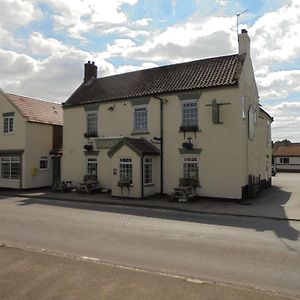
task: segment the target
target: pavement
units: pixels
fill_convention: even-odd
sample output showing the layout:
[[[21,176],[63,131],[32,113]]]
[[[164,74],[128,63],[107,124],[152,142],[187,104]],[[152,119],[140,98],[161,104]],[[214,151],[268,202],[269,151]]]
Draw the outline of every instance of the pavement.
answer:
[[[49,189],[38,189],[22,191],[18,190],[1,190],[0,195],[12,197],[47,199],[89,203],[95,203],[113,205],[129,206],[171,210],[187,212],[240,216],[253,217],[268,218],[280,220],[287,220],[300,221],[300,173],[277,173],[276,177],[272,177],[272,187],[263,191],[254,199],[238,200],[214,198],[207,198],[201,197],[187,203],[179,202],[171,202],[169,197],[163,196],[155,196],[143,199],[121,198],[112,197],[109,193],[83,194],[79,194],[75,192],[61,193],[53,192]]]
[[[211,300],[215,299],[232,300],[281,300],[296,299],[285,295],[273,294],[264,291],[202,281],[191,278],[187,278],[117,266],[104,263],[85,257],[72,257],[55,253],[39,252],[35,250],[23,249],[0,245],[0,299],[12,300],[19,299],[94,299],[173,299],[194,299]]]

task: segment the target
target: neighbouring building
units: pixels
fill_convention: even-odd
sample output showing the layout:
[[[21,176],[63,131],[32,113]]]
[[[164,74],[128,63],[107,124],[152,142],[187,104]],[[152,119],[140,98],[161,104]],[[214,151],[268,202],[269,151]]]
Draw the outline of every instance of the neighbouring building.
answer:
[[[0,123],[0,188],[7,188],[24,189],[51,186],[53,182],[60,179],[60,157],[62,153],[62,135],[63,115],[61,105],[57,103],[49,102],[12,94],[6,93],[0,89],[0,111],[2,119]]]
[[[157,193],[171,194],[174,188],[184,181],[188,181],[194,184],[198,195],[202,196],[240,199],[254,195],[258,188],[271,185],[271,127],[272,117],[261,108],[250,55],[250,39],[245,29],[239,36],[239,54],[204,59],[110,76],[97,78],[97,67],[94,62],[85,63],[84,81],[63,105],[64,114],[62,176],[63,180],[72,180],[75,184],[81,182],[85,174],[96,174],[103,188],[112,189],[112,196],[118,196],[142,198]]]
[[[273,153],[274,161],[274,166],[275,164],[277,170],[279,171],[294,172],[300,172],[300,143],[289,143],[291,144],[283,145],[279,145],[275,148]]]

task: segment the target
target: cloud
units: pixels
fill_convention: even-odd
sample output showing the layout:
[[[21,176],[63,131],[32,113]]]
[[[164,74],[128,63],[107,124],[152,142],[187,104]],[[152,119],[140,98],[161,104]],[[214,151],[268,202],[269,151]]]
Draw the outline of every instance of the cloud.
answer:
[[[272,139],[273,141],[285,139],[287,138],[294,142],[300,142],[300,101],[295,102],[285,102],[275,105],[266,105],[265,107],[270,114],[274,117],[274,121],[272,124]]]
[[[292,62],[300,56],[300,46],[299,42],[300,38],[300,4],[298,0],[294,0],[290,5],[285,5],[278,10],[267,13],[257,20],[253,26],[249,28],[249,32],[252,38],[252,51],[255,65],[265,65],[269,66],[273,64],[279,64],[282,62]]]
[[[33,5],[32,1],[28,0],[1,0],[0,19],[0,25],[2,24],[3,27],[9,28],[15,26],[23,26],[28,24],[34,20],[39,18],[42,16],[42,12]]]
[[[261,73],[256,76],[256,80],[259,86],[260,91],[260,95],[262,99],[286,99],[290,94],[300,92],[300,70],[287,70],[289,71],[265,72]]]
[[[128,19],[126,15],[121,9],[124,4],[132,5],[136,4],[138,0],[112,0],[108,1],[102,0],[71,0],[73,1],[65,0],[48,0],[47,3],[51,5],[55,12],[54,19],[57,30],[67,30],[70,36],[74,38],[84,40],[83,34],[101,26],[109,24],[119,24],[126,23]]]
[[[152,20],[151,18],[141,18],[143,19],[139,19],[135,21],[132,23],[133,25],[142,26],[148,26]]]
[[[69,49],[65,51],[58,52],[42,60],[37,60],[27,55],[21,54],[11,51],[0,49],[0,72],[7,74],[1,82],[1,87],[4,91],[8,91],[47,100],[60,102],[66,100],[82,82],[84,74],[84,63],[88,60],[94,59],[99,68],[99,74],[103,76],[111,74],[115,72],[114,66],[102,58],[101,54],[97,53],[89,53],[81,50]]]
[[[234,30],[233,28],[234,22],[233,18],[219,17],[212,17],[205,19],[199,19],[194,17],[184,24],[172,26],[169,27],[164,31],[158,34],[153,34],[153,38],[142,45],[131,47],[126,53],[126,57],[133,57],[141,60],[146,59],[146,60],[160,62],[158,61],[179,62],[189,60],[228,54],[234,52],[233,41]],[[222,47],[219,46],[221,41]]]
[[[30,35],[28,43],[30,51],[33,55],[44,56],[49,56],[55,53],[65,51],[71,48],[67,46],[60,41],[56,39],[52,38],[45,38],[41,33],[37,32],[34,32]]]
[[[117,74],[125,73],[127,72],[138,71],[138,70],[151,68],[158,67],[158,65],[154,63],[150,62],[146,62],[139,66],[135,65],[124,65],[117,68],[114,73]]]

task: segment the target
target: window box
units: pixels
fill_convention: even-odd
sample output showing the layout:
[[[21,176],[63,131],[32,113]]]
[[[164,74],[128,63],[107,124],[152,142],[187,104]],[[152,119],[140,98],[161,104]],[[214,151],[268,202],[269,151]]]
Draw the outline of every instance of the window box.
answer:
[[[189,132],[187,131],[193,132],[200,131],[198,127],[199,126],[181,126],[180,128],[180,132]]]
[[[200,187],[199,180],[198,178],[180,178],[179,181],[179,185],[182,186],[187,186]]]
[[[84,134],[84,136],[85,138],[98,137],[98,133],[96,132],[88,132]]]
[[[132,186],[131,181],[129,180],[123,180],[118,182],[118,186],[122,187],[120,188],[124,187],[128,187]]]

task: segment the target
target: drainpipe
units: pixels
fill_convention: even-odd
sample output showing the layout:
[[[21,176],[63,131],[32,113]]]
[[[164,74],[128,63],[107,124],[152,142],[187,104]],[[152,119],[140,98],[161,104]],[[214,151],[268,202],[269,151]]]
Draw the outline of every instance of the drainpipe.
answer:
[[[141,198],[144,198],[144,156],[142,153],[141,158]]]
[[[153,97],[160,101],[160,159],[160,193],[161,195],[164,194],[163,183],[164,185],[164,174],[163,170],[164,152],[164,141],[163,132],[164,134],[163,127],[163,115],[164,117],[163,110],[163,101],[165,100],[155,95],[153,95]]]

